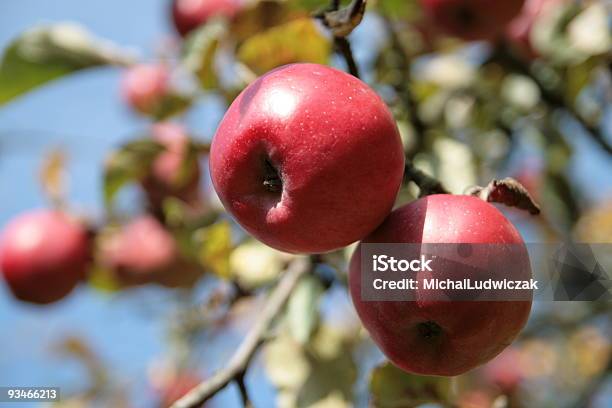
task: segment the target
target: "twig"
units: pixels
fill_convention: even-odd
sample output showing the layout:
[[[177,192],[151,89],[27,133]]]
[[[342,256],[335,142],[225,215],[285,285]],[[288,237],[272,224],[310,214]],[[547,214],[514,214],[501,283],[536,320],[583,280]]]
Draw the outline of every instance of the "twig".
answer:
[[[343,57],[347,65],[348,71],[350,74],[360,79],[360,73],[357,65],[354,58],[351,47],[350,42],[344,37],[334,37],[334,44],[337,50]]]
[[[588,135],[608,153],[612,155],[612,146],[607,141],[599,128],[589,123],[582,117],[573,104],[567,103],[564,98],[558,91],[552,90],[544,85],[540,79],[530,70],[528,65],[513,53],[506,44],[503,43],[496,47],[488,62],[496,62],[514,72],[528,77],[535,83],[539,90],[544,101],[553,108],[564,110],[572,116],[575,120],[579,122],[586,131]]]
[[[284,273],[276,288],[271,293],[258,318],[226,366],[211,377],[197,386],[173,404],[171,408],[193,408],[198,407],[231,382],[243,375],[255,353],[263,342],[267,332],[273,321],[283,308],[292,292],[302,276],[310,271],[310,264],[307,259],[300,258],[293,261]]]
[[[243,405],[244,408],[251,408],[254,406],[253,405],[249,397],[247,388],[245,382],[245,372],[244,372],[237,374],[235,381],[239,389]]]
[[[416,153],[422,150],[425,140],[425,135],[427,127],[420,117],[418,111],[418,106],[415,100],[409,85],[412,81],[411,74],[411,66],[410,61],[407,56],[408,54],[402,45],[397,32],[394,27],[392,21],[386,16],[385,23],[392,48],[395,52],[398,64],[397,68],[400,73],[399,80],[392,84],[395,91],[410,117],[415,136],[415,145],[407,154],[407,158],[412,159]]]
[[[405,166],[404,177],[404,181],[407,182],[412,181],[420,188],[420,197],[435,194],[449,194],[449,191],[445,189],[441,182],[418,169],[409,161],[407,161]]]
[[[358,78],[360,77],[359,70],[353,55],[350,43],[346,37],[359,25],[363,18],[368,0],[353,0],[349,6],[339,9],[340,4],[340,0],[332,0],[328,9],[318,13],[315,13],[313,17],[320,20],[329,29],[333,36],[335,50],[345,59],[349,73]]]

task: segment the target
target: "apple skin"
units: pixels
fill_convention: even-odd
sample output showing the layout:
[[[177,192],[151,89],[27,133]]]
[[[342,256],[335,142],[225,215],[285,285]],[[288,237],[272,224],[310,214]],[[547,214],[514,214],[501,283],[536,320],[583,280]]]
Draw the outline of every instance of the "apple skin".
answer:
[[[361,261],[360,246],[355,251],[350,262],[349,287],[353,303],[364,326],[389,360],[403,370],[420,375],[452,376],[459,375],[487,362],[497,355],[513,341],[527,321],[532,301],[440,301],[428,298],[425,292],[417,291],[418,301],[361,301]],[[362,242],[369,243],[490,243],[523,244],[521,237],[511,223],[493,206],[475,197],[450,195],[433,195],[422,198],[394,211],[381,226]],[[531,279],[531,272],[525,248],[525,254],[512,251],[512,256],[502,260],[516,266],[512,279]],[[433,275],[441,279],[461,276],[462,270],[438,270],[434,268]],[[433,334],[426,329],[432,325],[440,332]],[[416,278],[421,280],[423,272],[418,272]],[[485,267],[485,272],[495,276],[495,271],[488,271]],[[470,260],[474,267],[483,267],[473,263],[478,261]]]
[[[339,70],[316,64],[294,64],[278,68],[261,77],[246,88],[233,102],[222,121],[212,142],[209,164],[213,185],[224,206],[248,232],[267,245],[283,251],[297,253],[321,253],[343,247],[364,237],[381,223],[392,208],[403,177],[404,157],[400,138],[393,116],[378,95],[362,81]]]
[[[166,150],[158,155],[153,162],[149,174],[143,179],[141,183],[153,212],[160,213],[165,199],[169,197],[175,197],[189,204],[194,204],[200,199],[200,185],[201,175],[198,161],[192,164],[188,170],[189,174],[185,180],[179,180],[181,170],[187,155],[190,141],[184,128],[179,124],[167,122],[155,124],[152,128],[152,138],[164,146]]]
[[[47,304],[60,300],[69,294],[79,282],[85,278],[91,255],[91,248],[89,235],[85,227],[65,214],[58,211],[46,210],[35,210],[21,215],[11,221],[4,230],[0,243],[0,268],[9,287],[15,297],[21,300],[38,304]]]
[[[421,0],[421,4],[427,16],[441,29],[447,33],[469,41],[474,40],[493,40],[504,31],[505,27],[521,10],[525,0]]]
[[[239,12],[242,7],[242,1],[238,0],[174,0],[172,4],[172,16],[175,27],[179,34],[183,37],[187,36],[190,32],[197,28],[213,17],[222,16],[231,19]]]
[[[113,271],[120,284],[124,286],[131,286],[154,283],[169,287],[184,287],[192,285],[201,276],[202,270],[195,265],[187,262],[180,257],[179,251],[172,235],[162,224],[153,217],[148,215],[144,215],[136,218],[106,239],[101,243],[102,262]]]
[[[159,110],[170,89],[170,73],[167,66],[160,64],[142,64],[129,68],[123,75],[120,88],[122,97],[127,104],[133,109],[138,112],[147,115],[151,115]]]

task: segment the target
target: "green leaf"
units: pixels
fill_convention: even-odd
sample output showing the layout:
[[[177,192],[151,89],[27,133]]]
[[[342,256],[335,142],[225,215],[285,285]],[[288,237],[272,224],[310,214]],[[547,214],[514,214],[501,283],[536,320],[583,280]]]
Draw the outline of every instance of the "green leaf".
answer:
[[[372,398],[372,405],[381,408],[392,408],[411,407],[426,403],[447,401],[450,385],[449,378],[421,376],[406,373],[388,362],[377,367],[372,371],[370,381],[370,390]]]
[[[163,97],[159,104],[154,111],[149,115],[157,121],[163,121],[180,114],[186,111],[193,103],[193,98],[188,95],[172,91]]]
[[[381,0],[376,3],[379,10],[385,15],[396,18],[399,17],[409,21],[413,21],[417,19],[421,16],[421,8],[416,0]]]
[[[567,94],[566,95],[568,99],[571,103],[575,103],[576,99],[585,86],[588,85],[592,78],[594,72],[600,64],[597,58],[588,58],[580,64],[568,66],[565,75],[566,85],[565,89]]]
[[[304,344],[309,340],[315,327],[319,319],[319,311],[318,307],[320,298],[324,290],[323,286],[319,280],[313,276],[308,276],[303,278],[294,292],[288,304],[287,311],[288,326],[291,334],[299,343]]]
[[[184,49],[183,64],[187,70],[191,72],[198,78],[200,85],[203,89],[215,89],[218,85],[218,79],[214,68],[215,56],[221,40],[227,33],[226,23],[222,20],[215,20],[203,26],[189,36]]]
[[[353,355],[355,338],[346,338],[345,333],[329,325],[321,325],[314,335],[307,356],[311,369],[308,377],[298,393],[297,402],[298,407],[324,406],[345,407],[352,406],[353,389],[357,376],[357,367]]]
[[[291,63],[306,62],[325,64],[329,61],[331,50],[331,43],[319,30],[311,18],[300,18],[279,26],[271,28],[246,40],[239,48],[237,53],[238,59],[259,76],[276,67]]]
[[[91,270],[88,277],[88,284],[93,288],[101,292],[112,293],[121,290],[121,285],[112,271],[100,265],[95,265]]]
[[[104,197],[104,202],[107,207],[111,205],[114,198],[120,189],[128,183],[140,180],[141,178],[145,176],[153,161],[164,149],[161,144],[149,138],[132,141],[125,145],[111,155],[106,164],[103,183]]]
[[[86,30],[74,24],[66,23],[47,26],[37,27],[24,33],[10,44],[3,54],[0,64],[0,106],[25,93],[50,81],[83,69],[107,65],[122,65],[130,63],[130,59],[123,54],[119,52],[117,48],[92,37]]]

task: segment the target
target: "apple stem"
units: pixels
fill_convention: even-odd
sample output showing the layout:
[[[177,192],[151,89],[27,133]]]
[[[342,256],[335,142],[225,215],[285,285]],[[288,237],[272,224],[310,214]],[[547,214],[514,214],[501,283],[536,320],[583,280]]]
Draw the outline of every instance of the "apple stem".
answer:
[[[404,173],[404,182],[413,182],[420,188],[420,197],[435,194],[450,194],[441,183],[441,182],[418,169],[413,165],[411,161],[406,161]]]

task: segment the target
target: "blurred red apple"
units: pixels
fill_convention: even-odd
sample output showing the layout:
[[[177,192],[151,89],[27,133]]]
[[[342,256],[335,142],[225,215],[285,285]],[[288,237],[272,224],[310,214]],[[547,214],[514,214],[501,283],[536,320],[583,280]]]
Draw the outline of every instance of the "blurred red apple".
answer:
[[[483,368],[483,374],[487,382],[495,385],[501,389],[504,393],[509,394],[515,390],[524,378],[524,374],[521,365],[521,355],[519,351],[513,348],[508,348],[485,366]]]
[[[173,123],[159,123],[152,127],[152,138],[163,145],[166,150],[157,156],[153,163],[149,174],[142,181],[142,185],[154,213],[160,213],[165,199],[169,197],[175,197],[189,204],[195,204],[200,197],[200,169],[197,159],[190,163],[184,163],[188,159],[190,141],[184,128],[180,125]]]
[[[90,241],[86,228],[66,214],[58,211],[48,210],[37,210],[20,215],[9,223],[3,233],[0,245],[0,268],[11,291],[18,299],[39,304],[47,304],[61,299],[70,293],[80,280],[84,279],[90,258]]]
[[[365,239],[355,251],[350,262],[349,285],[352,299],[363,325],[390,361],[403,370],[421,375],[455,376],[466,372],[492,359],[510,344],[526,323],[531,307],[531,300],[488,300],[484,301],[444,299],[442,291],[425,290],[423,278],[452,279],[500,279],[527,280],[531,278],[529,259],[521,237],[512,224],[492,205],[472,196],[444,195],[432,195],[420,199],[392,212],[382,225]],[[512,244],[512,250],[507,251],[508,245],[490,246],[493,256],[467,256],[460,264],[436,258],[432,263],[434,272],[414,272],[420,288],[415,291],[416,301],[363,301],[361,289],[361,247],[364,243],[497,244]]]
[[[172,375],[171,377],[167,378],[163,384],[157,385],[158,390],[157,390],[160,408],[167,408],[194,388],[203,380],[197,374],[190,372],[184,371]],[[203,403],[200,407],[204,407]]]
[[[121,284],[127,286],[155,283],[170,287],[189,286],[193,284],[201,274],[201,270],[195,266],[181,259],[175,240],[169,231],[153,217],[145,215],[135,219],[125,226],[119,231],[105,238],[102,244],[102,259],[104,264],[112,269]]]
[[[493,40],[504,31],[505,26],[515,17],[519,14],[525,0],[421,0],[421,4],[428,17],[442,30],[452,35],[468,40]]]
[[[130,107],[136,111],[146,115],[153,115],[160,110],[163,103],[169,91],[170,74],[167,66],[160,64],[141,64],[130,68],[124,73],[121,83],[121,93],[124,100]]]
[[[288,252],[315,253],[330,251],[347,245],[365,236],[381,223],[392,208],[403,177],[404,165],[403,148],[393,116],[379,96],[362,81],[339,70],[316,64],[292,64],[273,70],[249,85],[233,102],[222,121],[212,142],[209,165],[214,188],[225,207],[249,233],[271,247]]]
[[[174,24],[180,35],[184,37],[192,31],[208,21],[212,17],[220,16],[228,18],[233,18],[242,7],[243,0],[174,0],[172,6],[172,15]]]

